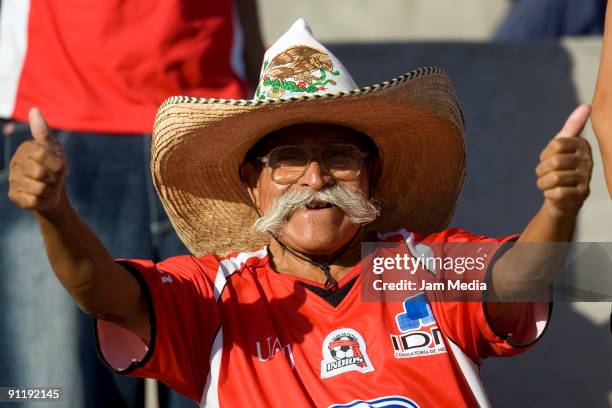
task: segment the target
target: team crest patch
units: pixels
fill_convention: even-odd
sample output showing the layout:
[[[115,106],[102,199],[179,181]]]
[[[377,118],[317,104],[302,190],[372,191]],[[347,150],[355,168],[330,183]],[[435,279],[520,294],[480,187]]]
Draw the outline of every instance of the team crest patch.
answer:
[[[321,378],[327,378],[350,371],[357,371],[363,373],[374,371],[374,368],[368,356],[364,339],[359,333],[349,327],[332,331],[324,340],[322,350],[323,359],[321,362]]]
[[[346,404],[334,404],[329,406],[328,408],[366,408],[373,407],[380,408],[378,407],[393,408],[419,408],[419,406],[413,401],[407,398],[400,396],[387,396],[364,401],[366,400],[356,400]]]
[[[255,93],[255,98],[260,99],[273,98],[273,99],[293,97],[327,90],[331,86],[338,85],[333,78],[340,76],[340,71],[334,69],[334,64],[327,53],[305,45],[298,45],[290,48],[278,54],[270,61],[264,61],[262,79]]]

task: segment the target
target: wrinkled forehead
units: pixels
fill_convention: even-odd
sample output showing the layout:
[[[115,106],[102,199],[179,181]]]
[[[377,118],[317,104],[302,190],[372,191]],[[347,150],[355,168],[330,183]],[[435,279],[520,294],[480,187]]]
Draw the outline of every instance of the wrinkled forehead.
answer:
[[[309,123],[310,124],[298,124],[283,128],[273,132],[267,135],[257,142],[254,147],[250,150],[248,155],[265,156],[270,150],[283,145],[302,146],[308,147],[313,146],[321,146],[333,143],[344,143],[354,145],[362,151],[376,153],[377,149],[373,141],[367,136],[360,132],[350,128],[338,125]]]

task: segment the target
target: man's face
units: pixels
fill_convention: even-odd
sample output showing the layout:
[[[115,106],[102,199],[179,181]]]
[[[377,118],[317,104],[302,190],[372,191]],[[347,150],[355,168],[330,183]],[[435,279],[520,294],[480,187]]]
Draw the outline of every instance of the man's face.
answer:
[[[284,244],[295,250],[314,255],[332,254],[350,241],[359,228],[350,218],[348,214],[337,206],[320,206],[314,209],[310,206],[303,206],[292,213],[281,230],[281,236]],[[252,174],[245,176],[255,181],[249,188],[252,197],[261,214],[268,214],[278,198],[289,189],[321,191],[338,184],[345,187],[359,191],[364,197],[368,197],[369,187],[369,179],[368,170],[363,158],[359,158],[360,168],[359,174],[349,180],[339,180],[323,168],[320,158],[321,154],[313,153],[311,162],[297,179],[288,184],[279,182],[277,172],[273,179],[272,169],[265,165],[258,174]],[[281,146],[296,146],[304,148],[311,152],[319,152],[333,145],[349,145],[363,153],[364,148],[352,130],[336,126],[307,124],[293,126],[281,130],[265,143],[262,156]],[[254,172],[254,167],[249,167],[247,171]]]

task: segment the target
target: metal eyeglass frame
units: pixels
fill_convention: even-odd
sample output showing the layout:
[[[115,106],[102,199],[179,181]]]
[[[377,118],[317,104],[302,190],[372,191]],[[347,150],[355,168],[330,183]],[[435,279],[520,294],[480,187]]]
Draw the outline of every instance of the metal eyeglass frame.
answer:
[[[271,169],[271,177],[273,181],[279,184],[284,185],[292,184],[305,174],[308,168],[316,156],[312,154],[312,150],[321,150],[331,146],[341,146],[349,148],[358,154],[358,158],[362,160],[361,165],[355,176],[349,179],[338,179],[328,170],[320,159],[318,161],[322,169],[328,174],[336,180],[343,181],[351,181],[358,178],[365,164],[365,159],[369,157],[371,153],[364,152],[352,144],[344,143],[333,143],[331,145],[315,149],[308,149],[301,146],[291,145],[278,146],[270,151],[266,156],[254,158],[264,164],[267,168]],[[274,173],[276,170],[269,166],[269,159],[273,152],[284,147],[292,147],[302,149],[309,152],[308,160],[301,174],[291,181],[286,182],[282,182],[275,180]]]

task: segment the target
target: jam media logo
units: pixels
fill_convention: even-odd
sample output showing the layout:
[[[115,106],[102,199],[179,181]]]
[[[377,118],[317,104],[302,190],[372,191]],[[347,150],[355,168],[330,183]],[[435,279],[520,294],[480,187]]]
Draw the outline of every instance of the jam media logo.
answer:
[[[321,378],[328,378],[343,373],[351,371],[357,371],[363,373],[375,371],[367,354],[365,342],[360,334],[351,328],[336,329],[326,337],[323,343],[322,349],[323,359],[321,362]]]
[[[385,396],[387,397],[382,397],[365,401],[366,400],[356,400],[346,404],[334,404],[329,406],[328,408],[366,408],[373,407],[377,408],[381,407],[390,408],[419,408],[419,406],[413,401],[407,398],[400,396]]]
[[[440,329],[437,327],[435,319],[430,306],[424,293],[419,293],[404,300],[403,305],[404,311],[396,315],[396,323],[398,328],[402,334],[391,334],[390,336],[394,351],[395,358],[408,358],[426,356],[446,352]]]

